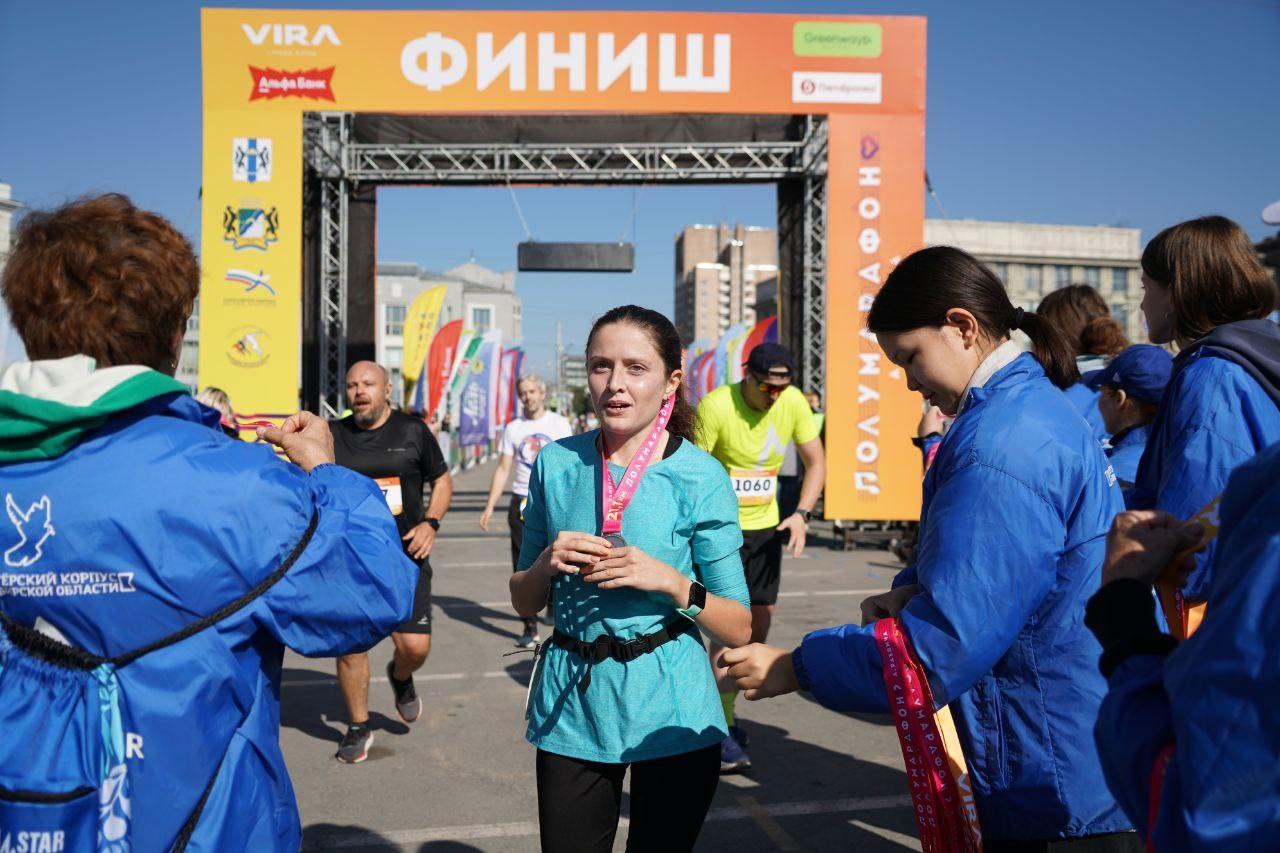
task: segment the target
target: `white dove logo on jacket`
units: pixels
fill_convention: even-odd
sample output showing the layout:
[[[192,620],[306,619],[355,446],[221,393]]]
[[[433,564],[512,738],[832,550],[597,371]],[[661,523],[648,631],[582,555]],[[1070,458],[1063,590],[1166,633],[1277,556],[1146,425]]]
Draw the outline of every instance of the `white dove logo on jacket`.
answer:
[[[12,494],[6,494],[5,506],[8,517],[16,529],[20,537],[19,542],[5,551],[4,560],[6,565],[19,568],[30,566],[41,559],[43,543],[56,532],[51,522],[51,502],[47,495],[43,496],[23,513],[15,502]]]

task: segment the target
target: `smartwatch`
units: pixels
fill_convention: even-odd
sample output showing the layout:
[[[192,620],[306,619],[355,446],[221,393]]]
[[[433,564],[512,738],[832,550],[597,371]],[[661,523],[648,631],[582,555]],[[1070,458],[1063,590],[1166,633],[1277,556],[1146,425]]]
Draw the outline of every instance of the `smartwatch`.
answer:
[[[812,511],[800,508],[799,507],[796,511],[802,518],[806,525],[810,524],[812,517]]]
[[[428,517],[423,520],[427,523],[436,531],[440,530],[441,521],[436,518]]]
[[[704,585],[695,580],[691,585],[689,594],[688,605],[684,608],[678,608],[677,611],[680,615],[691,620],[695,620],[696,616],[705,608],[707,591]]]

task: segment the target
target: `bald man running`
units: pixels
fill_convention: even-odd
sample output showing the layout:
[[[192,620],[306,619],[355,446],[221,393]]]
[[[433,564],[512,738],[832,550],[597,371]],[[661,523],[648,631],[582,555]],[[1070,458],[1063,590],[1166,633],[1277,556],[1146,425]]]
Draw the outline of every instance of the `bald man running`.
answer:
[[[331,424],[337,463],[374,479],[380,487],[404,543],[405,553],[419,565],[419,577],[412,615],[391,634],[395,649],[387,670],[398,714],[407,723],[413,723],[423,710],[412,677],[428,657],[431,641],[431,568],[428,558],[442,519],[451,502],[452,483],[448,468],[435,438],[425,423],[390,406],[391,382],[386,370],[373,362],[361,361],[348,369],[345,396],[353,414]],[[349,726],[335,757],[346,764],[365,761],[373,736],[368,724],[368,690],[370,678],[367,652],[338,657],[337,679],[349,713]],[[422,500],[424,483],[431,483],[431,499],[424,513]],[[335,594],[351,594],[351,590],[335,590]]]

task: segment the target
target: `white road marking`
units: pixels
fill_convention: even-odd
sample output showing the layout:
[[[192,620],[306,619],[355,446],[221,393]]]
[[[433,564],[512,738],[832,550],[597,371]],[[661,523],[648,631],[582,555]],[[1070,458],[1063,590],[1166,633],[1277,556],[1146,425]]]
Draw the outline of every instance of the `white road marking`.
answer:
[[[357,847],[389,842],[393,844],[410,845],[432,842],[455,841],[502,837],[534,836],[539,833],[537,821],[528,821],[395,831],[335,833],[316,838],[304,849],[313,850]],[[750,811],[742,805],[712,809],[707,816],[707,822],[752,818],[751,812],[775,818],[808,815],[849,813],[910,807],[910,798],[906,796],[882,796],[833,800],[766,804],[756,804]],[[630,822],[625,817],[618,822],[621,830]]]
[[[478,674],[468,673],[415,673],[414,682],[458,681],[479,678],[491,679],[496,678],[511,678],[522,673],[516,672],[503,671],[482,672]],[[328,686],[336,686],[336,678],[309,678],[293,679],[283,682],[282,687],[286,688],[299,687]],[[370,683],[388,683],[388,678],[383,676],[371,676]]]
[[[849,820],[849,824],[867,832],[900,844],[910,850],[917,850],[920,845],[920,839],[887,828],[875,826],[859,819],[854,818]]]

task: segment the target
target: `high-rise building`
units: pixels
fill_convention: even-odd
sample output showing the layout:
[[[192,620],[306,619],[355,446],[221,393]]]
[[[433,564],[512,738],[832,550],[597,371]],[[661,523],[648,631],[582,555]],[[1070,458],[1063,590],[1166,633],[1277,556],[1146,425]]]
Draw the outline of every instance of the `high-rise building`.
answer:
[[[560,380],[565,389],[588,388],[585,353],[565,353],[561,355],[560,368]]]
[[[776,232],[773,228],[739,225],[693,225],[685,227],[675,239],[675,324],[685,344],[698,339],[716,339],[733,324],[757,322],[758,291],[778,278],[778,252]]]
[[[2,273],[11,242],[12,220],[15,213],[22,207],[21,203],[12,199],[10,185],[0,182],[0,273]],[[0,302],[0,367],[11,361],[16,361],[24,358],[23,348],[9,321],[5,307]]]
[[[1133,342],[1147,341],[1141,310],[1141,232],[1138,228],[963,220],[925,220],[925,245],[951,245],[966,250],[987,264],[1004,283],[1014,305],[1033,311],[1046,294],[1071,284],[1087,284],[1097,289],[1110,306],[1112,314]]]
[[[428,272],[411,263],[378,263],[377,268],[376,359],[392,374],[393,402],[400,405],[404,384],[402,380],[403,330],[408,308],[419,294],[437,285],[446,286],[446,293],[438,325],[462,318],[465,327],[481,332],[494,328],[502,328],[504,345],[509,345],[522,336],[521,300],[515,291],[515,271],[497,272],[472,261],[441,273]]]

